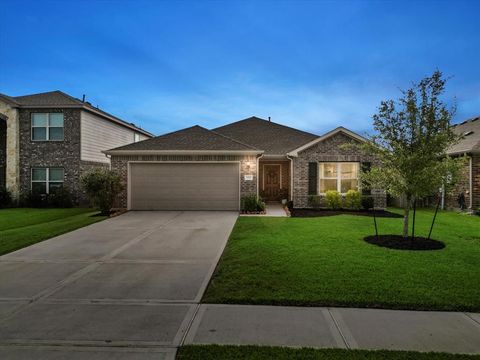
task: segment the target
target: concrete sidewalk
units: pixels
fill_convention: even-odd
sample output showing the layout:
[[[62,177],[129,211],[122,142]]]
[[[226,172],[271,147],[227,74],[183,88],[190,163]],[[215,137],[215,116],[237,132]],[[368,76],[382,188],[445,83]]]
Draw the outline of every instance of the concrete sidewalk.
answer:
[[[378,349],[446,352],[455,353],[480,354],[480,314],[447,312],[407,311],[374,309],[291,307],[240,305],[201,305],[185,339],[185,344],[211,344],[260,345],[329,348],[366,349]]]

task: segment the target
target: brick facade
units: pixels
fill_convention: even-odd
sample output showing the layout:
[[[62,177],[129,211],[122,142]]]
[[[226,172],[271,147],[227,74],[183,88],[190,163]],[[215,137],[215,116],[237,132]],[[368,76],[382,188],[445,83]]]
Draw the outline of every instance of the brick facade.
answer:
[[[294,158],[293,171],[293,199],[294,207],[300,208],[308,206],[308,162],[370,162],[375,165],[377,162],[373,157],[363,155],[358,149],[352,148],[344,149],[342,145],[356,141],[350,137],[342,133],[338,133],[302,151]],[[372,191],[375,201],[376,208],[386,208],[386,195],[384,191]]]
[[[472,155],[472,197],[473,199],[472,204],[472,208],[476,210],[480,210],[480,154],[476,154]]]
[[[147,161],[160,162],[164,161],[171,162],[180,162],[184,161],[195,162],[217,161],[228,162],[240,162],[240,197],[257,193],[257,163],[256,156],[245,155],[131,155],[125,156],[113,155],[111,158],[111,165],[112,169],[120,174],[124,188],[124,190],[120,195],[118,200],[116,206],[122,208],[127,208],[127,192],[128,170],[128,162],[133,161]],[[253,180],[245,180],[244,175],[253,175]]]
[[[70,109],[42,108],[40,109],[19,109],[20,138],[20,194],[25,196],[30,192],[31,186],[31,169],[34,167],[60,167],[64,169],[64,187],[70,192],[75,203],[83,205],[87,203],[86,196],[81,187],[80,178],[83,173],[93,167],[108,167],[108,164],[100,163],[92,163],[81,161],[80,154],[81,143],[80,134],[80,109]],[[64,141],[31,141],[31,114],[36,112],[46,113],[53,112],[63,113],[64,117]]]
[[[7,149],[7,126],[6,119],[4,119],[1,115],[0,117],[0,188],[4,188],[6,185],[6,163],[7,155],[6,157]]]

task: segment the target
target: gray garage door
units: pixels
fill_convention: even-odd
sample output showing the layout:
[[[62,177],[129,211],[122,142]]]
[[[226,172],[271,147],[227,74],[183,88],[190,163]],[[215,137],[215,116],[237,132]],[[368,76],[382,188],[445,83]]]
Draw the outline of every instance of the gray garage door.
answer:
[[[131,163],[130,168],[130,209],[135,210],[239,210],[239,163]]]

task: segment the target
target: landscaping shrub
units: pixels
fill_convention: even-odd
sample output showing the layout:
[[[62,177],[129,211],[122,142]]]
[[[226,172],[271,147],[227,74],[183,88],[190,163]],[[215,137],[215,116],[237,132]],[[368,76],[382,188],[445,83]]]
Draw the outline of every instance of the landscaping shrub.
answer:
[[[93,205],[99,208],[102,215],[109,215],[112,207],[116,198],[123,189],[120,176],[114,171],[101,168],[103,169],[95,169],[82,176],[81,181],[83,187]]]
[[[265,210],[265,204],[260,197],[258,197],[255,195],[250,195],[242,197],[241,202],[241,210],[244,212],[260,212]]]
[[[48,205],[49,207],[64,208],[71,208],[73,205],[73,203],[71,194],[68,189],[62,187],[57,189],[51,194],[48,195],[47,199]]]
[[[4,208],[10,206],[12,203],[12,199],[10,191],[4,187],[2,188],[0,188],[0,208]]]
[[[342,198],[339,192],[334,190],[330,190],[326,192],[326,194],[325,199],[327,207],[331,209],[337,209],[341,208],[342,202]]]
[[[318,208],[322,207],[321,206],[321,197],[318,195],[308,195],[308,197],[307,202],[309,207]]]
[[[361,208],[361,193],[355,190],[348,190],[348,191],[345,196],[345,207],[349,209],[358,210]]]
[[[71,208],[73,204],[71,193],[65,188],[60,188],[49,194],[43,194],[32,192],[25,196],[20,199],[20,206],[24,207],[41,208]]]
[[[373,209],[374,205],[374,200],[372,196],[362,196],[361,199],[361,205],[363,209],[368,210]]]

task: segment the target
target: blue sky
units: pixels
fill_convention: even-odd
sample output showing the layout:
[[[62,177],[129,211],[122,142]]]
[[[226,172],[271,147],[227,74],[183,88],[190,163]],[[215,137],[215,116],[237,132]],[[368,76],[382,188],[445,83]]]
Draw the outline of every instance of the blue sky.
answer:
[[[480,30],[478,26],[479,1],[186,1],[11,1],[0,0],[0,92],[13,96],[59,89],[77,97],[86,94],[89,101],[103,109],[157,134],[197,124],[207,127],[213,127],[254,115],[320,134],[340,125],[362,133],[371,131],[371,117],[381,100],[399,96],[399,90],[438,69],[451,76],[446,97],[451,100],[456,96],[458,107],[456,122],[480,114]]]

